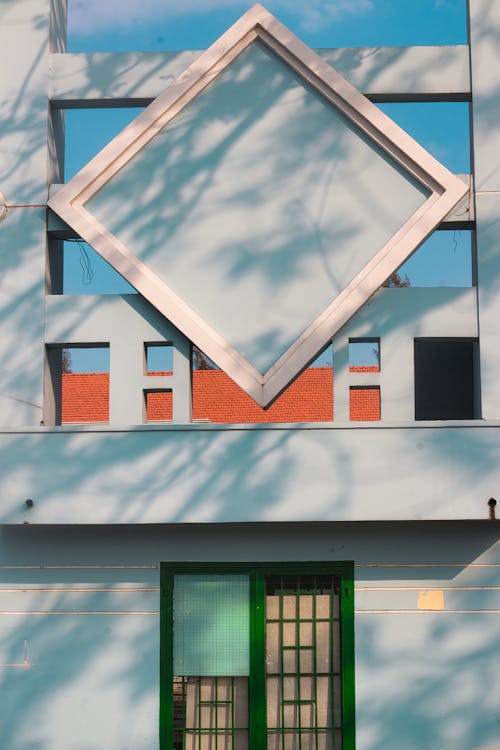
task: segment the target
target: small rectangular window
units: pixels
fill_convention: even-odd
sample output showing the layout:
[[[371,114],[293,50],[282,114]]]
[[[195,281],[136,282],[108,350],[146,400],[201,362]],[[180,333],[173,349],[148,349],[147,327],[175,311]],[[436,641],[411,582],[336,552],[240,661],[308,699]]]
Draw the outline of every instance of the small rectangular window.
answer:
[[[349,339],[348,347],[349,367],[349,372],[380,372],[380,340],[377,338],[360,338],[358,339]]]
[[[414,343],[415,387],[415,420],[461,420],[474,419],[476,415],[475,400],[475,365],[477,341],[470,339],[427,339],[416,339]]]
[[[171,375],[173,372],[173,347],[172,343],[164,342],[158,343],[145,343],[145,359],[146,375],[154,376],[155,375]]]
[[[351,386],[349,396],[350,396],[349,407],[350,421],[379,421],[381,418],[381,412],[380,389],[378,386]]]

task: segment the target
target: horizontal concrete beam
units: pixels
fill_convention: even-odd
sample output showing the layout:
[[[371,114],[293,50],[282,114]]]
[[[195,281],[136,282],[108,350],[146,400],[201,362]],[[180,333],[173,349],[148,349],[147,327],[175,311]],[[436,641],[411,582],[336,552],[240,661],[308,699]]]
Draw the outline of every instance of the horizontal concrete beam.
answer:
[[[355,86],[376,101],[420,100],[446,99],[451,100],[467,100],[470,94],[469,51],[466,45],[435,47],[401,47],[318,49],[317,53]],[[59,108],[122,106],[144,106],[155,98],[200,55],[200,51],[175,52],[63,54],[51,54],[50,77],[50,98],[53,106]]]
[[[42,428],[0,434],[0,524],[122,524],[202,522],[411,520],[489,519],[488,498],[497,496],[500,483],[500,423],[435,423],[412,427],[397,425],[391,427],[279,426],[230,427],[193,425],[184,427],[115,430],[107,428]],[[34,501],[31,510],[26,507],[27,497]]]

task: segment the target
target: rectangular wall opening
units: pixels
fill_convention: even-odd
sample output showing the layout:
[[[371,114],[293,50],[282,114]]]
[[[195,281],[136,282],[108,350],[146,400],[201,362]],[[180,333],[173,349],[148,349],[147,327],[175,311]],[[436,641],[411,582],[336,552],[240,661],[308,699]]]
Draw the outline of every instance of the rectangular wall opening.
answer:
[[[476,382],[477,340],[471,339],[450,338],[446,339],[427,338],[414,340],[415,391],[415,420],[465,420],[479,417],[476,393]]]
[[[74,295],[103,294],[137,294],[136,290],[98,253],[87,243],[80,239],[63,241],[62,270],[62,293]]]
[[[392,119],[437,159],[452,172],[456,174],[470,174],[470,115],[468,102],[432,101],[434,102],[402,102],[378,103],[379,108]]]
[[[109,344],[88,344],[82,345],[67,344],[47,346],[47,366],[49,383],[46,391],[47,395],[46,416],[49,424],[107,423],[109,419]]]
[[[475,284],[473,233],[470,229],[441,229],[434,232],[400,268],[389,277],[383,286],[390,287],[402,287],[423,288],[440,287],[469,288]]]
[[[192,351],[192,420],[216,423],[274,423],[311,422],[333,421],[333,359],[331,343],[281,394],[267,409],[262,408],[223,371],[216,366],[203,352],[193,346]]]
[[[376,338],[360,338],[358,339],[350,338],[348,344],[349,372],[380,372],[380,339]]]
[[[145,374],[149,376],[168,376],[173,374],[173,344],[169,342],[162,342],[158,343],[144,343],[145,355]]]

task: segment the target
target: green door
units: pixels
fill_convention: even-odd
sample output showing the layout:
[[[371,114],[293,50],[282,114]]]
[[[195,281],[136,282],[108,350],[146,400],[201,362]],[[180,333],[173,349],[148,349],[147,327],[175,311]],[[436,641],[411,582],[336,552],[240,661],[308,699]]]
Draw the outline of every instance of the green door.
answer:
[[[212,566],[201,573],[201,566],[183,566],[182,572],[165,565],[162,631],[161,750],[352,750],[354,746],[352,656],[352,578],[323,564],[306,565],[250,566]]]

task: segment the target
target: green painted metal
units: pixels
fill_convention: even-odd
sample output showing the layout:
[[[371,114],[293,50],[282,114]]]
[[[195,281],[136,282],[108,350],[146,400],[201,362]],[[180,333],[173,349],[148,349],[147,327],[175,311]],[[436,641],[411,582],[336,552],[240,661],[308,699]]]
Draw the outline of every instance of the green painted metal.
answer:
[[[162,566],[160,573],[160,625],[161,629],[160,646],[160,749],[173,748],[173,721],[174,717],[173,706],[173,661],[172,657],[173,649],[173,575]]]
[[[250,747],[256,750],[265,750],[266,746],[266,685],[265,662],[265,582],[263,573],[259,570],[254,570],[251,575],[251,650],[250,654],[251,664],[249,692],[249,710],[250,726],[249,740]]]
[[[299,718],[297,730],[300,750],[302,743],[300,706],[313,703],[316,718],[314,730],[316,748],[320,745],[320,732],[331,732],[334,737],[334,726],[342,725],[342,746],[335,745],[335,750],[355,750],[354,683],[354,612],[353,563],[347,562],[274,563],[197,563],[161,564],[160,728],[160,750],[173,750],[180,747],[179,740],[174,744],[173,637],[173,596],[174,574],[202,574],[249,575],[250,619],[249,623],[250,663],[248,706],[249,747],[253,750],[265,750],[267,745],[267,729],[266,680],[270,673],[266,673],[266,624],[275,620],[266,620],[266,577],[280,576],[280,595],[279,612],[281,656],[278,676],[281,681],[281,726],[276,728],[281,734],[283,749],[286,741],[284,714],[285,703],[299,707]],[[333,671],[333,635],[335,614],[332,603],[329,619],[316,616],[316,593],[326,585],[318,579],[325,574],[329,577],[332,594],[340,592],[340,632],[342,703],[341,723],[333,714],[333,677],[331,684],[331,721],[324,727],[318,726],[316,693],[318,676],[330,676]],[[210,700],[202,700],[200,682],[197,727],[183,727],[183,732],[211,733],[216,736],[219,731],[218,709],[222,704],[231,706],[231,727],[224,726],[224,734],[230,734],[233,748],[237,732],[246,731],[246,727],[236,725],[235,708],[235,678],[231,676],[231,699],[220,700],[218,682],[221,678],[215,677]],[[296,596],[304,585],[312,596],[312,618],[302,618],[297,597],[294,618],[297,642],[289,646],[283,645],[283,624],[290,619],[284,617],[283,596],[293,582]],[[319,672],[316,660],[316,624],[321,621],[330,622],[330,673]],[[282,654],[288,647],[297,652],[296,676],[298,693],[295,700],[284,700],[284,680],[286,676]],[[314,658],[310,675],[314,682],[314,701],[300,697],[300,654],[306,650],[312,650]],[[300,644],[300,622],[312,622],[313,644]],[[212,707],[215,715],[215,726],[203,726],[202,706]]]
[[[355,750],[355,701],[354,628],[354,567],[352,564],[342,579],[340,603],[341,609],[341,648],[342,670],[341,676],[342,684],[343,745],[342,750]]]

